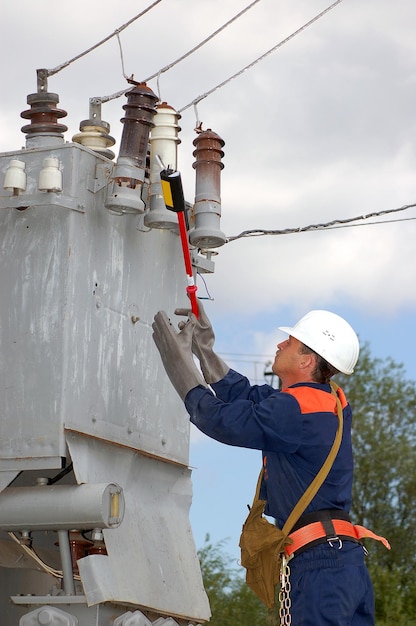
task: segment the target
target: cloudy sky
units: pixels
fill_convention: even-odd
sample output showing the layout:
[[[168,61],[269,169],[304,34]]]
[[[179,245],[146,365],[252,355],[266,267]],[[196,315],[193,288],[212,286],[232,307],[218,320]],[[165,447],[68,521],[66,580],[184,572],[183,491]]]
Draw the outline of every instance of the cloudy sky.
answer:
[[[399,208],[416,202],[416,39],[416,6],[413,0],[345,0],[246,72],[182,112],[179,163],[188,201],[192,201],[194,192],[193,145],[196,118],[226,141],[222,182],[222,230],[230,237],[250,229],[293,229]],[[345,227],[235,240],[220,248],[214,275],[205,278],[212,301],[205,304],[216,330],[217,348],[231,366],[249,375],[253,381],[262,382],[265,363],[273,357],[276,343],[282,339],[275,327],[292,324],[311,308],[328,308],[346,317],[369,345],[373,355],[403,363],[410,378],[416,378],[414,324],[416,309],[416,207]],[[35,3],[3,0],[1,14],[2,97],[0,107],[0,152],[12,151],[24,145],[20,112],[27,108],[26,96],[36,91],[36,68],[55,68],[104,38],[152,3],[148,1],[73,0],[57,4],[55,0],[39,0]],[[321,0],[260,0],[244,15],[186,60],[149,82],[149,86],[174,108],[182,109],[287,38],[332,3]],[[260,464],[260,453],[221,446],[194,432],[190,459],[194,470],[194,501],[191,517],[198,548],[209,532],[213,541],[224,540],[234,558],[247,503],[251,501]],[[125,73],[143,81],[183,55],[249,4],[248,0],[164,0],[120,34]],[[60,107],[68,111],[66,140],[78,131],[80,121],[88,118],[89,97],[110,95],[126,88],[118,40],[114,37],[104,45],[49,78],[49,91],[60,94]],[[102,118],[110,123],[113,137],[120,139],[123,96],[102,105]],[[199,282],[199,295],[206,295],[204,283]]]

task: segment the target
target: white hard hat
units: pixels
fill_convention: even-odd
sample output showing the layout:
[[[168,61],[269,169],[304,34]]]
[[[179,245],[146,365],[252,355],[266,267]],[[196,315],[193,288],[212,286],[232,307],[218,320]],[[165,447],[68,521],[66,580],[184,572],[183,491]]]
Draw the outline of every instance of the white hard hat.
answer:
[[[301,318],[293,328],[287,327],[278,328],[299,340],[318,354],[339,371],[348,375],[353,373],[359,354],[359,343],[357,335],[348,322],[335,313],[323,310],[313,310]]]

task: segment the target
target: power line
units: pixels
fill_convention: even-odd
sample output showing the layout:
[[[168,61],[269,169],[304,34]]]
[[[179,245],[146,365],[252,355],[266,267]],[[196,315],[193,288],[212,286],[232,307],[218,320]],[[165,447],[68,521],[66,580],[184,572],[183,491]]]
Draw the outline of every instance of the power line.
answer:
[[[270,235],[281,235],[320,230],[333,227],[343,227],[354,222],[369,219],[373,217],[378,217],[383,215],[395,213],[406,210],[410,208],[416,207],[416,203],[392,209],[389,209],[378,212],[374,212],[364,215],[350,218],[333,220],[329,222],[318,224],[314,224],[306,226],[276,230],[256,229],[242,231],[240,234],[234,236],[228,237],[226,243],[228,243],[243,238]]]
[[[127,22],[118,28],[112,33],[94,45],[83,52],[77,55],[71,59],[63,63],[52,69],[46,70],[46,75],[49,77],[57,73],[63,69],[67,67],[72,63],[93,51],[100,46],[105,43],[113,37],[118,35],[135,21],[140,18],[162,1],[163,0],[156,0],[142,11]]]
[[[178,58],[143,80],[146,83],[164,73],[172,68],[198,50],[244,14],[261,0],[254,0],[238,13],[231,18],[207,37],[194,47],[189,50]],[[97,97],[91,99],[93,103],[105,103],[122,96],[128,91],[130,87],[107,96]]]
[[[342,0],[336,0],[336,1],[287,37],[281,41],[262,55],[230,77],[217,85],[207,92],[197,97],[188,104],[177,111],[180,113],[192,106],[197,104],[201,101],[239,76],[265,58],[270,54],[282,46],[304,30],[322,17],[336,6],[342,2]]]
[[[157,72],[146,78],[144,82],[147,82],[156,77],[167,71],[192,54],[199,49],[213,38],[220,33],[232,23],[239,18],[261,0],[254,0],[237,14],[225,23],[219,28],[206,38],[194,47],[180,57]]]

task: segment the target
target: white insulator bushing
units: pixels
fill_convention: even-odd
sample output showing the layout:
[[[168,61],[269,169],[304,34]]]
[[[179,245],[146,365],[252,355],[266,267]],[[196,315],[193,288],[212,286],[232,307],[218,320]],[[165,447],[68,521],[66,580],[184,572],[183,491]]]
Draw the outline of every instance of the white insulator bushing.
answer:
[[[12,191],[16,190],[21,191],[26,191],[26,183],[25,162],[21,161],[17,159],[12,159],[6,172],[4,182],[4,189]]]
[[[100,125],[86,124],[81,123],[80,128],[80,132],[71,137],[73,141],[82,145],[107,158],[113,159],[115,155],[109,148],[115,144],[115,139],[109,135],[109,127],[102,122]]]
[[[178,134],[181,129],[178,125],[180,114],[171,107],[165,103],[163,103],[157,106],[157,112],[153,119],[154,125],[150,134],[150,143],[151,147],[150,158],[150,181],[153,182],[158,179],[161,168],[160,159],[165,167],[175,170],[177,166],[177,146],[180,142]]]
[[[59,168],[59,159],[55,157],[46,157],[43,162],[43,166],[39,174],[38,188],[40,191],[57,192],[62,191],[62,173]]]
[[[149,210],[144,219],[145,225],[150,228],[157,228],[178,229],[178,222],[176,214],[166,208],[163,197],[160,179],[160,171],[165,167],[175,170],[177,166],[177,145],[181,142],[177,135],[181,129],[178,125],[178,120],[181,118],[178,112],[164,102],[157,106],[157,112],[153,119],[154,126],[151,131],[150,138],[150,191]]]

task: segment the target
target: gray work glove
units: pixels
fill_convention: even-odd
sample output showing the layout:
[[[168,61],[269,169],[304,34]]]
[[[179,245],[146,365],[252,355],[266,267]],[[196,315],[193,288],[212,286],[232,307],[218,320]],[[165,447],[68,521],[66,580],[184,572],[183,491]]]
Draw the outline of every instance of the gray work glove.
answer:
[[[194,321],[190,320],[183,327],[179,333],[176,332],[169,320],[167,314],[163,311],[159,311],[155,316],[152,326],[153,330],[153,339],[158,349],[167,374],[172,384],[183,401],[189,390],[199,385],[206,386],[202,377],[194,361],[191,348],[192,342],[192,336]]]
[[[206,382],[210,384],[217,382],[226,376],[230,368],[213,350],[215,335],[211,324],[200,301],[198,301],[198,307],[199,317],[197,320],[191,309],[181,308],[177,308],[174,314],[179,315],[188,316],[189,320],[193,323],[192,350],[199,360],[201,369]],[[190,322],[180,322],[178,327],[183,328]]]

